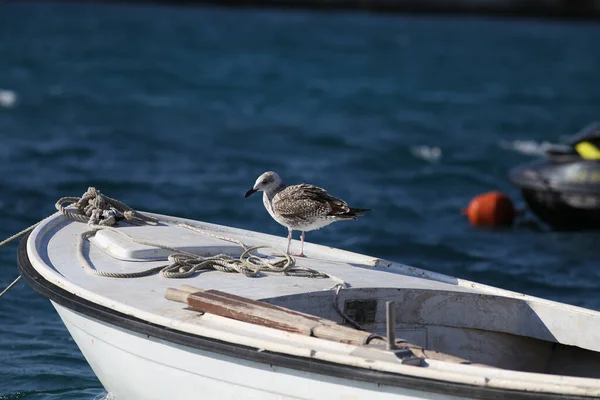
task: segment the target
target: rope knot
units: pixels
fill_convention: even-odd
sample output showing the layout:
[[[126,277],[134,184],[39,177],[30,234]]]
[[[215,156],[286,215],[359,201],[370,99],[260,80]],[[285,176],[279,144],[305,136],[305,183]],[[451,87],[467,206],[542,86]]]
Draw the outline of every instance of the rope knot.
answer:
[[[92,226],[95,225],[108,226],[112,226],[116,224],[117,220],[117,215],[115,211],[111,209],[110,210],[98,209],[93,209],[89,216],[88,225]]]
[[[123,203],[117,200],[104,195],[100,191],[93,187],[89,187],[85,193],[80,197],[65,197],[58,200],[55,207],[60,211],[68,218],[87,223],[90,227],[99,226],[112,226],[122,220],[126,220],[130,223],[138,225],[149,224],[157,224],[158,220],[140,213]],[[63,203],[71,203],[74,207],[65,207]]]

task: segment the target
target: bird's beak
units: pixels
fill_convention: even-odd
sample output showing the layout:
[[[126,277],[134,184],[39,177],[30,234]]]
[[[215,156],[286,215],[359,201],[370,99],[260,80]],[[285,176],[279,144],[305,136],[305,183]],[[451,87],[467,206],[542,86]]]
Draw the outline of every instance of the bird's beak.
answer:
[[[251,189],[249,190],[245,193],[244,199],[245,198],[246,198],[253,194],[254,193],[258,191],[255,189]]]

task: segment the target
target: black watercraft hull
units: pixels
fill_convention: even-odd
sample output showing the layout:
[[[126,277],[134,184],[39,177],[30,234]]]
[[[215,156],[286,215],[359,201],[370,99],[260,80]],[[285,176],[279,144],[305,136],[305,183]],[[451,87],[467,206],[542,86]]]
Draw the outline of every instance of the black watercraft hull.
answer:
[[[570,205],[569,202],[578,199],[573,197],[565,199],[563,194],[547,191],[531,189],[522,189],[522,195],[530,210],[543,221],[556,230],[571,230],[600,229],[600,208],[580,208]],[[600,202],[600,198],[595,198],[594,202]]]
[[[514,169],[509,176],[512,183],[516,186],[521,188],[523,197],[530,210],[542,220],[554,229],[565,230],[600,229],[600,163],[593,161],[584,161],[580,160],[572,162],[565,160],[558,162],[549,159],[539,161]]]

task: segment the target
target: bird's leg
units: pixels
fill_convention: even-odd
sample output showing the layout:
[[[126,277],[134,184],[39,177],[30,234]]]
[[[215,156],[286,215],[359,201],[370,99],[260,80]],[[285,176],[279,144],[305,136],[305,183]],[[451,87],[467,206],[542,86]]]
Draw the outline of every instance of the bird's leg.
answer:
[[[288,243],[286,253],[287,254],[289,255],[290,253],[290,248],[292,237],[292,230],[288,228]]]
[[[290,255],[290,248],[292,237],[292,230],[288,228],[288,237],[287,235],[288,242],[286,252],[287,255]],[[281,253],[272,253],[271,256],[276,257],[284,257],[286,256]]]
[[[295,256],[300,257],[306,257],[303,252],[303,248],[305,236],[305,232],[303,231],[302,230],[301,239],[301,250],[300,254],[294,254]]]

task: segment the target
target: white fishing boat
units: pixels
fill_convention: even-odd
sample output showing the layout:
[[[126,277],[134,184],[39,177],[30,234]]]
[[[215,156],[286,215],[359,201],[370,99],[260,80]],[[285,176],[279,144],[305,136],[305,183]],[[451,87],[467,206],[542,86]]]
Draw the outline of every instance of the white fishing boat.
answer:
[[[42,221],[20,244],[18,258],[20,273],[36,291],[50,300],[103,386],[118,400],[237,399],[464,399],[588,399],[600,396],[600,312],[524,295],[359,254],[306,242],[303,259],[277,255],[286,248],[287,239],[251,231],[162,215],[125,213],[125,219],[111,226],[113,215],[95,213],[87,224],[81,200],[78,208],[68,207]]]

